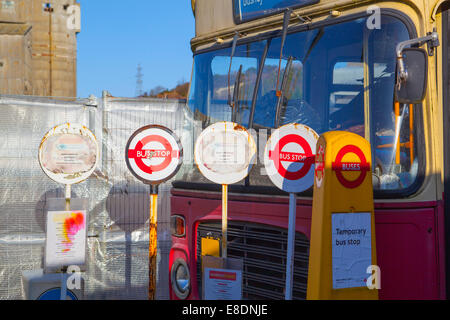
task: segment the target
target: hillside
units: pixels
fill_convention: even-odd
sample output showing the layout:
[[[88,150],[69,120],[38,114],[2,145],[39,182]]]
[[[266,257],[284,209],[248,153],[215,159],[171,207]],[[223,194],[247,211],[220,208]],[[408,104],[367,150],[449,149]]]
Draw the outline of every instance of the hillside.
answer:
[[[145,92],[141,97],[161,98],[164,99],[187,99],[188,92],[189,88],[189,82],[188,82],[177,85],[174,89],[169,90],[161,87],[157,87],[153,89],[148,92]]]

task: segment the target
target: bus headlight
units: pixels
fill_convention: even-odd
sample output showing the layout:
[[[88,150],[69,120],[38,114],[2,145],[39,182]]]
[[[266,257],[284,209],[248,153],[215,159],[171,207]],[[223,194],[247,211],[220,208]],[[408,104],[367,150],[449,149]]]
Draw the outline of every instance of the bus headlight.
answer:
[[[173,215],[170,217],[171,231],[172,236],[179,237],[185,237],[186,235],[186,224],[185,219],[183,216],[177,215]]]
[[[184,259],[176,259],[172,266],[171,273],[171,282],[172,288],[178,298],[182,299],[186,299],[189,294],[190,290],[190,275],[188,266]]]

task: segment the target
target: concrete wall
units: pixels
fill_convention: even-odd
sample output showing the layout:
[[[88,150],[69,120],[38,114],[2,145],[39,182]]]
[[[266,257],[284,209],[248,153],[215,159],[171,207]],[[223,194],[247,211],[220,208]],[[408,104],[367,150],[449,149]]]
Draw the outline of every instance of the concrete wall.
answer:
[[[0,81],[1,93],[6,94],[23,94],[28,95],[32,94],[32,67],[31,36],[31,26],[24,24],[0,23]]]
[[[15,35],[12,39],[5,29],[1,35],[2,39],[0,43],[7,45],[8,49],[0,50],[0,60],[12,60],[19,53],[20,58],[24,65],[15,71],[14,75],[7,74],[8,81],[0,81],[0,94],[29,94],[41,96],[70,97],[76,97],[76,56],[77,50],[76,35],[79,30],[68,28],[67,21],[71,15],[68,9],[73,5],[78,5],[75,0],[0,0],[0,22],[27,25],[31,27],[28,38],[20,39]],[[52,13],[45,9],[45,3],[51,3]],[[29,85],[19,85],[19,77],[24,84],[27,78]],[[31,49],[31,62],[25,53]],[[0,79],[5,79],[6,75],[0,74]]]

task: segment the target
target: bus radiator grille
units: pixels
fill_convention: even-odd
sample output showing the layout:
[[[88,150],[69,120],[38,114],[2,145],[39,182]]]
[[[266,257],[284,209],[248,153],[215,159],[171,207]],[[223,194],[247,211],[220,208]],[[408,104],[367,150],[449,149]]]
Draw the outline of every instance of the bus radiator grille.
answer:
[[[228,221],[228,257],[243,259],[243,298],[251,300],[282,300],[285,296],[287,240],[288,230],[261,224],[248,223],[244,222]],[[304,234],[297,232],[295,239],[295,254],[293,296],[293,300],[302,300],[306,299],[309,251],[309,241]],[[208,237],[221,238],[221,222],[211,223],[200,223],[197,230],[197,280],[199,291],[199,296],[202,297],[201,261],[200,257],[201,251],[201,237]]]

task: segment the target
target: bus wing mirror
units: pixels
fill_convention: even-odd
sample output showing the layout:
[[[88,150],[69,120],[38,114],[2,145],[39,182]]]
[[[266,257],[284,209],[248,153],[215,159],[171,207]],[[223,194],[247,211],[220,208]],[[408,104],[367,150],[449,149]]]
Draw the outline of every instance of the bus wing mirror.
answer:
[[[427,86],[428,53],[424,49],[418,48],[406,48],[401,51],[401,55],[398,59],[398,63],[397,68],[398,72],[397,77],[397,85],[395,90],[396,102],[407,104],[412,104],[421,103],[425,97]]]

